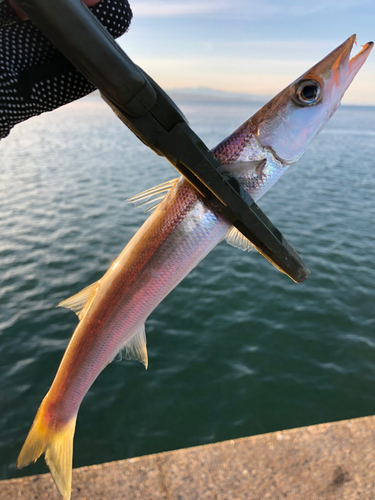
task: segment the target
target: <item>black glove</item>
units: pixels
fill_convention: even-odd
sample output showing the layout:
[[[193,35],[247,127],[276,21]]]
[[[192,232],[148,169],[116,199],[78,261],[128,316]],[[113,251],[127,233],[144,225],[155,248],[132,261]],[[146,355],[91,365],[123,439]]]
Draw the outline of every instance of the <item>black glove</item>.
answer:
[[[96,88],[82,76],[75,68],[47,39],[30,21],[20,21],[8,4],[8,0],[0,0],[0,139],[6,137],[14,125],[31,117],[54,109],[91,93]],[[93,13],[112,35],[115,39],[127,31],[132,17],[132,12],[127,0],[101,0],[98,4],[89,8]]]

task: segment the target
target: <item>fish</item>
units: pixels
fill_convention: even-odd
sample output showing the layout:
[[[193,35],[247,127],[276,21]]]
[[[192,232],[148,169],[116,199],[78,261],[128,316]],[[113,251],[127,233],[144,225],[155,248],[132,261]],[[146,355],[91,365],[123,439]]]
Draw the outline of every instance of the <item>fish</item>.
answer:
[[[251,250],[251,243],[193,188],[185,178],[179,177],[142,193],[130,199],[134,204],[143,205],[158,202],[150,216],[101,279],[58,305],[74,311],[78,316],[79,322],[69,343],[50,389],[42,402],[17,460],[17,467],[21,468],[36,460],[43,454],[58,489],[65,500],[71,499],[71,487],[73,443],[77,414],[82,400],[101,371],[122,351],[125,358],[140,360],[147,369],[148,363],[145,330],[145,320],[158,305],[217,244],[223,240],[243,250]],[[259,200],[277,181],[289,167],[299,159],[310,143],[336,111],[346,90],[372,50],[373,42],[366,43],[356,56],[349,58],[357,36],[352,36],[278,94],[211,151],[221,164],[219,168],[223,175],[237,179],[255,201]]]

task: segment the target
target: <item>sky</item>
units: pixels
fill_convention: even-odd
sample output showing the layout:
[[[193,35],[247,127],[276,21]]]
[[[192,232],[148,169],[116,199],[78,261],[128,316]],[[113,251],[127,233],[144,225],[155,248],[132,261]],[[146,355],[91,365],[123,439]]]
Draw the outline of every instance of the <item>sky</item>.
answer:
[[[197,88],[201,87],[233,92],[272,96],[289,84],[355,32],[358,37],[358,51],[361,45],[375,39],[375,0],[189,0],[130,0],[134,16],[129,31],[118,41],[124,51],[160,85],[166,89]],[[343,102],[347,104],[375,105],[375,49],[347,92]]]

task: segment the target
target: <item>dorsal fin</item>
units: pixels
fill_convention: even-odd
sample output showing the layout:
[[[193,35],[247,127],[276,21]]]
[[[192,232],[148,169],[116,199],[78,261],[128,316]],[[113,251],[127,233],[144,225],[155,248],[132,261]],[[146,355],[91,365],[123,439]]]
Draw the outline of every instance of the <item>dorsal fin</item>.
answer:
[[[250,251],[254,248],[250,241],[236,228],[233,225],[231,229],[230,229],[225,237],[225,239],[227,243],[235,247],[244,251]]]
[[[95,297],[99,287],[100,281],[98,281],[85,288],[76,294],[61,302],[56,307],[63,307],[68,308],[75,312],[78,316],[80,320],[83,316],[84,312],[91,303]]]
[[[127,200],[128,202],[133,203],[137,207],[146,206],[145,211],[146,212],[150,211],[157,207],[161,201],[171,189],[172,189],[179,179],[180,178],[175,178],[171,180],[151,188],[132,197]],[[150,206],[151,202],[153,204]],[[155,200],[157,203],[155,204]]]
[[[120,353],[124,359],[131,359],[142,362],[147,370],[148,367],[148,357],[146,343],[147,345],[145,330],[145,325],[143,324],[141,328],[125,343]]]

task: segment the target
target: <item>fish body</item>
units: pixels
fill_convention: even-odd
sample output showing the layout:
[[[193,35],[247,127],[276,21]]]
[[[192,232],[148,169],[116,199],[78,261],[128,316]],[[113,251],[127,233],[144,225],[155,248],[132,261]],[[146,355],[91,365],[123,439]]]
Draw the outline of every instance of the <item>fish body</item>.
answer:
[[[111,362],[127,341],[139,333],[141,345],[145,320],[155,308],[168,294],[224,237],[230,228],[230,224],[218,216],[199,194],[184,178],[180,178],[163,201],[132,239],[104,276],[92,288],[87,309],[76,329],[62,361],[63,369],[59,370],[55,380],[47,396],[48,405],[52,404],[54,409],[52,413],[56,418],[56,424],[65,423],[77,412],[82,399],[95,379],[107,364]],[[144,346],[140,345],[139,350],[132,355],[130,346],[129,356],[141,360],[147,367],[147,354]],[[61,399],[61,390],[65,395]]]
[[[166,196],[101,279],[78,294],[59,304],[74,310],[79,316],[79,323],[67,348],[53,383],[42,403],[18,459],[17,466],[22,467],[37,459],[43,453],[59,490],[66,500],[70,498],[73,437],[77,413],[83,398],[98,375],[120,350],[124,349],[126,357],[140,360],[147,367],[147,354],[144,327],[145,320],[154,309],[215,246],[226,237],[229,243],[245,249],[251,246],[183,177],[134,199],[138,200],[170,188]],[[221,171],[227,176],[236,178],[256,201],[276,182],[289,166],[298,159],[311,141],[332,115],[339,105],[343,94],[372,49],[372,43],[366,44],[361,52],[350,61],[349,56],[355,39],[354,35],[274,98],[214,149],[213,153],[221,163]]]

